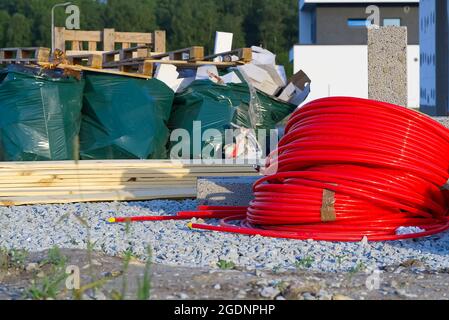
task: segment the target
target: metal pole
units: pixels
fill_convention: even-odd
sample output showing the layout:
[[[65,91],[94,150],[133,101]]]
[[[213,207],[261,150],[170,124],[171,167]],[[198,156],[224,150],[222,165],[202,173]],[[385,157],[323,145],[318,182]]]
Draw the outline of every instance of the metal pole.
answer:
[[[52,7],[51,14],[51,43],[52,53],[54,52],[56,48],[55,39],[55,9],[59,7],[66,7],[71,4],[73,4],[70,2],[65,2],[67,3],[63,3],[57,4]],[[62,50],[65,48],[61,48]]]

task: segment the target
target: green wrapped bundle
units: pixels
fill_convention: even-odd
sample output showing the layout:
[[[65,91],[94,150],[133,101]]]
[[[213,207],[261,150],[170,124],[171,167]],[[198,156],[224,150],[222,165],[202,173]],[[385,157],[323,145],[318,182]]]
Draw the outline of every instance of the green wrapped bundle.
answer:
[[[64,76],[58,71],[44,71],[38,68],[27,68],[16,66],[10,66],[0,77],[3,80],[0,85],[0,161],[32,161],[55,160],[72,160],[78,157],[74,153],[77,149],[76,145],[80,127],[84,81]]]
[[[85,73],[86,83],[81,131],[80,136],[80,151],[82,159],[164,159],[168,157],[166,147],[169,137],[169,131],[167,127],[174,97],[174,92],[162,82],[156,79],[147,80],[113,75],[108,75],[97,73]]]

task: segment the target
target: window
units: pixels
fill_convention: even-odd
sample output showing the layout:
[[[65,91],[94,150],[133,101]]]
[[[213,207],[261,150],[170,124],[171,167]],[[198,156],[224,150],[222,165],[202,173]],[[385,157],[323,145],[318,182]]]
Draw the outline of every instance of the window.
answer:
[[[387,19],[383,19],[383,25],[386,26],[401,26],[401,19],[399,18],[385,18]]]
[[[364,19],[360,18],[362,19],[348,19],[347,23],[349,27],[367,27],[371,25],[371,21],[367,20],[368,19]]]

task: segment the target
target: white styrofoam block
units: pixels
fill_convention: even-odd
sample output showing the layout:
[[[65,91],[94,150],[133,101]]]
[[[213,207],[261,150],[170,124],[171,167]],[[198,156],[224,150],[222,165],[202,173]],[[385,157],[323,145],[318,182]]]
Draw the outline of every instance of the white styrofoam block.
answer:
[[[221,77],[224,83],[228,84],[229,83],[233,83],[238,84],[243,82],[241,80],[235,72],[231,72]]]
[[[288,81],[288,79],[286,74],[285,67],[283,65],[279,65],[275,66],[276,70],[281,78],[284,84],[283,86],[287,85]]]
[[[248,79],[255,88],[269,95],[276,95],[280,89],[280,86],[276,84],[267,71],[254,64],[248,64],[238,67],[239,71],[248,78]]]
[[[272,80],[268,72],[258,66],[251,64],[247,64],[238,67],[238,70],[242,72],[248,77],[253,80],[261,83],[265,81],[272,81]]]
[[[204,65],[206,66],[202,66],[197,69],[196,80],[210,80],[214,82],[218,82],[218,80],[214,77],[209,75],[212,74],[218,77],[219,75],[217,67],[213,65]]]
[[[155,78],[163,82],[169,86],[170,87],[176,85],[179,74],[177,71],[177,67],[173,65],[169,64],[159,64],[156,70],[155,74]]]
[[[232,50],[233,40],[233,33],[223,32],[216,32],[214,54],[218,54],[231,51]]]
[[[252,63],[255,64],[265,64],[276,65],[276,55],[269,51],[265,49],[256,46],[252,46],[251,48],[253,52],[252,57]]]
[[[277,70],[276,66],[267,64],[269,65],[263,64],[265,65],[260,64],[262,65],[257,65],[257,67],[261,68],[268,72],[269,75],[275,84],[276,84],[280,87],[285,87],[287,84],[287,82],[284,82],[284,78],[283,80]]]
[[[291,98],[292,98],[296,91],[296,86],[291,83],[289,83],[284,89],[278,98],[283,101],[285,102],[289,102]]]

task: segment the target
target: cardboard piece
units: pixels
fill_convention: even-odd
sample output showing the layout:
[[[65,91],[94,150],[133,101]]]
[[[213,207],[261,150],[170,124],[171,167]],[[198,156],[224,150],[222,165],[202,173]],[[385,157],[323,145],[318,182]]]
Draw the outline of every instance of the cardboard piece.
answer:
[[[282,92],[278,98],[285,102],[291,103],[298,106],[302,104],[306,99],[310,93],[310,89],[311,81],[309,77],[301,70],[294,75],[291,79],[289,83]]]

